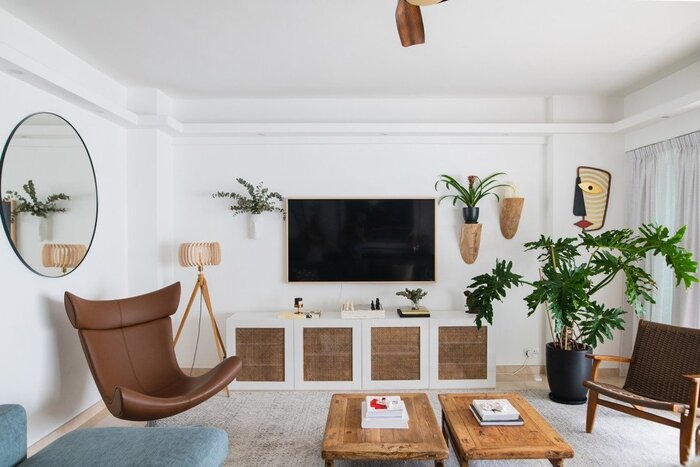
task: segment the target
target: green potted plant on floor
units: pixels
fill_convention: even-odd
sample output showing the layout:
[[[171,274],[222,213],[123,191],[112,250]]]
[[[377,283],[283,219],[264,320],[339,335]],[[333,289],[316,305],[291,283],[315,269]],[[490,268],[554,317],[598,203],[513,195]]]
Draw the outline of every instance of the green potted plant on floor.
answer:
[[[466,178],[468,183],[466,187],[461,184],[454,178],[445,174],[440,175],[440,179],[436,182],[434,187],[436,191],[441,184],[444,184],[446,189],[451,189],[455,190],[456,194],[448,194],[440,197],[438,203],[445,199],[452,199],[453,207],[458,201],[466,205],[463,208],[463,215],[465,223],[470,224],[474,224],[478,222],[479,212],[477,205],[482,199],[490,195],[494,196],[497,200],[501,199],[495,191],[497,188],[510,186],[506,184],[499,184],[497,178],[505,173],[498,172],[482,179],[475,175],[470,175]]]
[[[650,275],[638,265],[648,254],[662,256],[675,275],[677,287],[681,283],[687,288],[697,281],[697,262],[693,260],[691,253],[679,245],[685,233],[685,226],[673,235],[665,226],[643,225],[636,233],[630,229],[611,230],[595,236],[582,232],[578,237],[553,239],[542,235],[538,241],[525,243],[525,251],[537,251],[540,265],[540,278],[529,282],[512,270],[512,261],[497,260],[495,268],[489,273],[476,276],[468,287],[468,304],[476,313],[475,322],[479,328],[483,321],[493,323],[493,302],[502,300],[512,287],[527,286],[532,289],[525,299],[529,317],[543,304],[547,313],[552,341],[546,345],[546,365],[552,400],[572,404],[585,403],[586,391],[581,382],[590,377],[591,362],[584,356],[602,342],[613,337],[613,331],[624,329],[624,309],[609,307],[595,299],[595,294],[606,287],[621,273],[625,278],[625,298],[639,316],[643,314],[645,302],[655,303],[652,294],[658,286]]]

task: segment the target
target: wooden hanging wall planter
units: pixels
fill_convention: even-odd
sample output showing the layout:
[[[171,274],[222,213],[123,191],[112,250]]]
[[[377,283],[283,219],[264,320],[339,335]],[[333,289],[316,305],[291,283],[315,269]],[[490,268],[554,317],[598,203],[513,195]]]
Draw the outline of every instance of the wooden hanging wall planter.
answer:
[[[500,223],[500,228],[503,236],[507,239],[512,239],[517,232],[525,199],[521,197],[511,197],[502,199],[499,219]]]
[[[460,253],[465,263],[472,264],[476,261],[479,253],[480,242],[482,229],[482,224],[478,223],[474,223],[472,224],[463,224],[461,229],[460,244]]]

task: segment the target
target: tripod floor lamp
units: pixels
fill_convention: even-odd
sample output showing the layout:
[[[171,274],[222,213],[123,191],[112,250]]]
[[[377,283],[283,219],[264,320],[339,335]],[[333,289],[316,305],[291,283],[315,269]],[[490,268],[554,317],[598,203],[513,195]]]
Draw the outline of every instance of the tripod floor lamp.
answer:
[[[221,251],[219,242],[197,242],[193,243],[184,243],[179,246],[179,262],[182,267],[198,267],[198,276],[181,322],[174,339],[174,346],[176,345],[180,337],[194,301],[199,291],[205,303],[211,322],[217,352],[219,361],[223,361],[226,357],[226,350],[217,324],[214,315],[206,279],[203,272],[204,266],[212,266],[219,265],[221,261]],[[226,386],[225,390],[228,397],[229,391]]]

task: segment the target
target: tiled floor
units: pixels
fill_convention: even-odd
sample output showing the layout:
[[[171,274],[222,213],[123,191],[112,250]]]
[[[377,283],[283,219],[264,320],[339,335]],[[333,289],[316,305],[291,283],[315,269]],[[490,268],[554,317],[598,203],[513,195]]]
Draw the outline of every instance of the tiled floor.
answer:
[[[547,383],[545,375],[521,374],[506,374],[497,374],[497,381],[496,390],[506,392],[530,389],[547,389]],[[121,420],[114,417],[106,409],[81,426],[81,428],[98,427],[129,426],[144,426],[145,422],[133,422]],[[614,376],[600,376],[599,381],[621,386],[624,381],[624,377]]]

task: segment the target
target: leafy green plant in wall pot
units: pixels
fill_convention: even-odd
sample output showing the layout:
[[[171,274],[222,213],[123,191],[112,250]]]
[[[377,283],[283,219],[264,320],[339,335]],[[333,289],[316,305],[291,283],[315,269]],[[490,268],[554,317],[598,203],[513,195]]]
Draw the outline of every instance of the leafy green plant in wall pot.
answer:
[[[396,293],[397,296],[401,296],[406,298],[411,301],[411,307],[414,311],[420,309],[420,302],[427,294],[427,292],[420,288],[414,289],[410,289],[406,288],[404,291],[400,291]]]
[[[247,196],[237,193],[220,191],[212,195],[213,198],[226,198],[234,200],[236,202],[230,206],[230,210],[236,215],[245,213],[249,213],[249,234],[250,238],[257,238],[259,233],[259,227],[256,219],[258,215],[268,212],[281,213],[284,219],[286,219],[286,211],[277,204],[283,201],[283,197],[280,193],[272,191],[264,187],[262,182],[253,185],[242,178],[236,178],[237,182],[244,187],[247,192]]]
[[[50,214],[55,213],[65,212],[66,208],[58,205],[59,201],[69,201],[71,197],[63,193],[49,195],[45,200],[40,200],[37,195],[34,182],[30,179],[22,187],[27,196],[26,197],[16,191],[8,190],[2,200],[6,202],[15,201],[15,207],[12,214],[15,216],[22,213],[26,213],[39,219],[39,235],[41,242],[50,239],[50,227],[48,220]]]
[[[490,195],[500,200],[496,190],[501,187],[505,187],[510,185],[498,183],[498,177],[506,174],[498,172],[482,179],[475,175],[469,175],[467,178],[467,185],[466,187],[461,184],[454,178],[445,174],[440,175],[440,179],[435,184],[436,192],[443,183],[446,189],[454,191],[453,193],[442,196],[438,199],[439,204],[443,199],[451,199],[454,207],[459,201],[466,206],[463,209],[463,215],[465,223],[469,224],[478,223],[479,209],[477,205],[481,200]]]
[[[541,277],[530,281],[512,271],[512,262],[498,259],[492,272],[476,276],[467,288],[470,308],[477,311],[475,319],[478,328],[485,321],[493,323],[494,302],[503,300],[511,288],[523,286],[530,287],[530,293],[524,299],[530,317],[542,305],[547,313],[551,340],[546,347],[547,376],[551,392],[549,397],[558,402],[572,404],[585,403],[587,390],[581,385],[584,380],[590,378],[591,361],[584,356],[605,340],[613,338],[613,332],[624,328],[624,312],[620,307],[609,306],[599,300],[597,293],[609,287],[618,275],[624,279],[624,296],[637,315],[642,316],[647,303],[655,303],[652,294],[658,288],[651,275],[639,266],[646,255],[661,256],[675,275],[676,287],[682,284],[686,288],[697,282],[697,263],[690,252],[679,245],[686,231],[685,227],[672,234],[665,226],[645,225],[634,231],[629,229],[611,230],[595,236],[583,232],[577,237],[553,239],[542,235],[537,241],[524,244],[525,251],[537,251]]]

